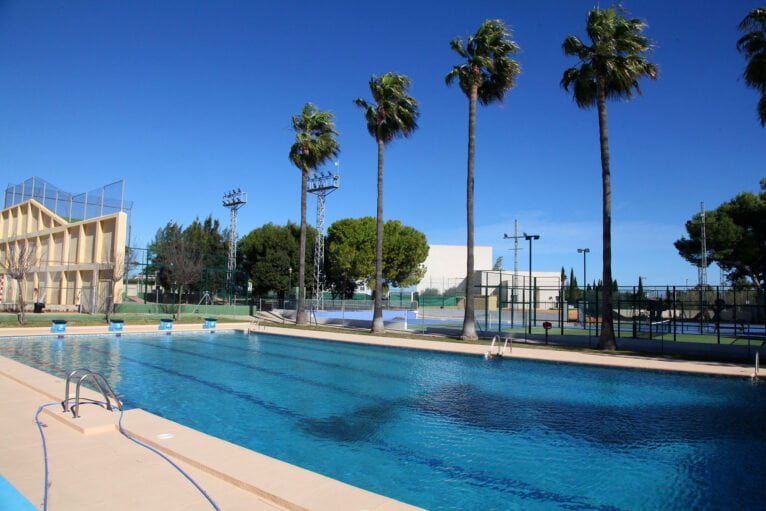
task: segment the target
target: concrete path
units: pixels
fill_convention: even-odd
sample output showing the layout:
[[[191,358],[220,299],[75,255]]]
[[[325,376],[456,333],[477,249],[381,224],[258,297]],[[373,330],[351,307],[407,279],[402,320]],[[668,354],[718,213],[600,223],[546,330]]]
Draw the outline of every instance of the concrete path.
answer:
[[[157,455],[127,440],[112,427],[106,432],[85,435],[53,417],[62,413],[60,405],[41,415],[47,443],[49,464],[49,510],[103,511],[138,510],[203,510],[212,508],[202,495],[179,473]],[[34,420],[35,413],[42,403],[51,401],[50,397],[22,385],[6,376],[0,376],[0,473],[36,506],[42,510],[44,473],[41,438]],[[204,487],[222,509],[233,510],[275,511],[282,508],[265,502],[255,495],[223,481],[181,461],[182,468]],[[82,417],[105,419],[104,415],[115,415],[95,406],[82,406]]]

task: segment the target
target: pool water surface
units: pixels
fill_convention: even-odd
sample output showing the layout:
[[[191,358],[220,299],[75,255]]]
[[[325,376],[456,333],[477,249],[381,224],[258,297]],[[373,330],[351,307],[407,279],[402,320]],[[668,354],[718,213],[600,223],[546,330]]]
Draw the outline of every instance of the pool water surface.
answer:
[[[219,332],[199,334],[99,336],[0,339],[0,354],[59,376],[81,366],[103,373],[129,407],[138,407],[220,438],[383,495],[433,510],[578,509],[758,509],[762,503],[762,486],[766,476],[766,387],[740,379],[515,360],[485,360],[480,357],[274,336]]]

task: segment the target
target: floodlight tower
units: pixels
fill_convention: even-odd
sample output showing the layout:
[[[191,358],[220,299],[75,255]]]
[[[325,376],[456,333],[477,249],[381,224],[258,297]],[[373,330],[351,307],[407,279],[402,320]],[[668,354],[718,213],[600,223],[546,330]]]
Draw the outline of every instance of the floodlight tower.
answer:
[[[233,288],[234,280],[234,273],[236,266],[237,221],[237,213],[239,209],[247,203],[247,193],[238,188],[223,194],[222,205],[230,210],[230,223],[228,233],[228,242],[227,279],[227,288],[231,294]]]
[[[335,161],[335,172],[329,171],[325,173],[320,172],[316,172],[309,178],[308,183],[307,192],[314,194],[317,198],[316,232],[314,266],[315,284],[315,292],[316,308],[322,311],[323,307],[324,275],[324,230],[326,197],[331,193],[338,189],[340,185],[339,162]]]

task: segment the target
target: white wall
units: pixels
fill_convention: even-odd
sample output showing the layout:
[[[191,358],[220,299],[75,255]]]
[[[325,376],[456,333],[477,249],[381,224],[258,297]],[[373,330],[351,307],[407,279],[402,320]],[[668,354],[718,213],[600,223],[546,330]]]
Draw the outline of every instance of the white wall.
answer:
[[[427,273],[417,286],[419,292],[432,288],[440,291],[461,285],[466,278],[467,251],[465,245],[430,245],[429,255],[424,263]],[[491,246],[474,246],[474,267],[477,272],[491,270],[494,262],[493,257],[493,250]]]
[[[528,271],[520,270],[514,281],[514,276],[512,271],[496,271],[483,272],[481,279],[481,283],[485,285],[498,286],[502,278],[505,295],[504,300],[511,301],[511,295],[515,284],[516,290],[516,296],[512,299],[519,302],[523,297],[527,300],[530,284]],[[560,294],[561,278],[560,272],[554,272],[532,271],[533,287],[536,282],[537,288],[536,299],[539,304],[550,304],[557,303]],[[494,294],[495,289],[490,289],[490,293]]]

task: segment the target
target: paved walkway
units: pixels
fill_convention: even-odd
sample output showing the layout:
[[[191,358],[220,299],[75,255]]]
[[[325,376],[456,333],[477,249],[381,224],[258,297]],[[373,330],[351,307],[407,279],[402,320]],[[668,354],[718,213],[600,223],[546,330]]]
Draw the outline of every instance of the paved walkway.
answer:
[[[200,493],[180,474],[157,455],[127,440],[112,427],[106,432],[85,435],[49,414],[44,412],[41,417],[47,442],[49,465],[49,510],[101,511],[140,510],[202,510],[213,509]],[[42,510],[44,473],[41,439],[33,418],[41,403],[52,401],[51,397],[35,391],[4,375],[0,377],[0,473],[32,503]],[[223,510],[275,511],[282,508],[266,503],[258,497],[188,464],[179,462],[183,469],[204,487]],[[104,415],[114,415],[94,405],[82,409],[83,417],[104,419]],[[50,409],[55,414],[61,414],[60,405]],[[126,425],[131,420],[126,416]]]

